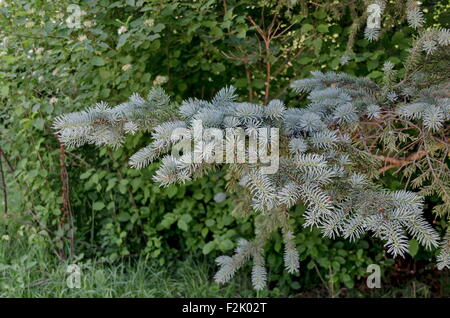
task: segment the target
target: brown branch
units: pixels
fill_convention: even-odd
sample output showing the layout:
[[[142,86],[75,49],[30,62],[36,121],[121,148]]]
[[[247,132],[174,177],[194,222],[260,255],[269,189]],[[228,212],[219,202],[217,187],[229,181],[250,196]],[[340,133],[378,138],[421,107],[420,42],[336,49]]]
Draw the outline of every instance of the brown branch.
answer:
[[[406,157],[402,158],[398,158],[385,155],[373,155],[377,158],[383,160],[385,164],[387,163],[389,164],[379,169],[380,174],[390,169],[397,168],[401,168],[405,166],[421,159],[428,155],[429,151],[436,151],[444,146],[448,146],[448,142],[450,142],[450,138],[448,138],[447,141],[435,146],[430,149],[425,150],[421,150],[411,154]]]
[[[321,7],[326,7],[322,4],[321,4],[311,1],[308,2],[316,6]]]
[[[60,176],[62,184],[62,188],[63,210],[63,218],[61,221],[60,228],[66,219],[71,224],[70,229],[71,233],[69,235],[70,244],[71,252],[75,251],[74,250],[74,230],[72,225],[73,221],[73,216],[71,208],[70,199],[69,181],[66,164],[65,163],[65,147],[63,143],[59,142],[60,144]]]
[[[4,171],[3,170],[2,157],[0,157],[0,176],[2,184],[4,200],[4,213],[7,214],[8,210],[8,202],[7,187],[5,179]]]
[[[270,84],[271,78],[271,66],[270,57],[271,53],[270,44],[273,38],[272,30],[276,20],[276,16],[275,14],[269,27],[267,31],[263,30],[253,19],[250,15],[248,18],[251,23],[255,28],[258,33],[262,39],[264,43],[265,51],[265,63],[266,69],[265,90],[265,96],[264,101],[266,105],[269,101]]]
[[[249,69],[247,65],[246,64],[245,69],[246,77],[248,86],[249,102],[252,103],[253,101],[253,89],[251,83],[251,74]]]
[[[3,157],[10,171],[13,172],[16,170],[14,168],[6,156],[2,148],[0,146],[0,157]]]
[[[11,172],[14,172],[15,169],[9,161],[4,152],[2,148],[0,146],[0,175],[2,184],[4,201],[4,211],[6,215],[8,212],[8,200],[7,187],[5,179],[5,176],[3,168],[2,159],[3,158],[6,164]]]

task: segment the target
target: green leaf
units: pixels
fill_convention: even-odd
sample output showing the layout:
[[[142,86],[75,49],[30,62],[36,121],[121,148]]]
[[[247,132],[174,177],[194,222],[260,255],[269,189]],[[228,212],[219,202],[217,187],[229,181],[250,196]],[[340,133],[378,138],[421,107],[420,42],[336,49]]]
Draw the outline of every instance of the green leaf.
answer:
[[[189,223],[192,219],[192,216],[191,215],[186,213],[187,214],[183,214],[180,219],[184,221],[185,223]]]
[[[238,78],[237,80],[236,78],[234,85],[238,88],[242,88],[247,86],[247,79],[245,78]]]
[[[221,63],[216,63],[212,65],[212,71],[217,74],[224,72],[226,70],[225,66]]]
[[[310,270],[313,268],[314,268],[315,263],[312,259],[307,265],[307,269]]]
[[[379,78],[383,76],[383,73],[379,71],[375,71],[371,72],[368,76],[370,78]]]
[[[409,247],[408,251],[411,256],[414,257],[417,253],[419,249],[419,244],[416,239],[411,239],[409,242]]]
[[[98,201],[94,203],[92,207],[93,209],[93,210],[97,211],[102,210],[105,206],[105,204],[103,202],[99,201]]]
[[[36,128],[40,130],[43,130],[44,126],[44,122],[45,123],[43,119],[42,118],[38,118],[34,120],[33,125]]]
[[[322,39],[318,38],[314,40],[313,43],[312,43],[315,50],[315,54],[318,55],[319,55],[320,51],[321,51],[322,45],[323,44]]]
[[[169,198],[172,198],[177,194],[178,190],[176,186],[173,185],[168,187],[165,190],[165,192]]]
[[[246,37],[246,33],[248,29],[246,25],[242,25],[242,24],[237,27],[238,35],[237,33],[237,38],[240,38],[241,39]]]
[[[214,248],[215,247],[215,243],[216,242],[212,241],[204,245],[203,249],[202,250],[203,254],[206,255],[210,253]]]
[[[328,31],[328,25],[324,24],[320,24],[317,28],[318,32],[323,33],[329,32]]]
[[[194,193],[192,197],[196,200],[202,200],[204,198],[204,194],[201,192],[197,192],[199,191],[195,192]]]
[[[151,34],[153,35],[149,35],[147,38],[148,41],[153,41],[161,37],[160,34]]]
[[[401,62],[401,60],[397,57],[391,57],[387,59],[389,60],[387,61],[390,61],[395,64],[400,64]]]
[[[378,60],[372,60],[367,62],[367,67],[369,71],[371,71],[377,68],[379,64]]]
[[[314,29],[314,27],[310,24],[303,24],[301,28],[301,31],[306,33]]]
[[[177,220],[177,216],[172,213],[168,213],[166,214],[165,214],[163,219],[160,224],[163,228],[168,228]]]
[[[352,289],[354,286],[354,282],[348,274],[344,274],[342,277],[344,283],[347,288]]]
[[[298,58],[298,63],[302,65],[305,65],[311,62],[313,60],[309,57],[303,57],[299,59]]]
[[[263,89],[265,85],[265,81],[261,79],[255,79],[254,81],[253,79],[252,85],[254,88],[259,89]]]
[[[117,179],[116,178],[112,178],[108,180],[108,185],[106,189],[106,191],[109,191],[114,188],[117,183]]]
[[[89,170],[85,172],[80,175],[80,179],[83,180],[89,178],[91,176],[92,170]]]
[[[130,220],[130,214],[126,212],[123,212],[119,214],[117,219],[121,222],[126,222]]]
[[[95,66],[102,66],[106,64],[106,63],[101,57],[95,56],[91,59],[91,64]]]
[[[127,33],[120,35],[116,48],[118,49],[124,45],[127,41],[131,34],[130,33]]]
[[[233,248],[233,244],[231,240],[229,239],[224,239],[226,240],[222,240],[219,244],[219,248],[223,251],[231,250]]]
[[[5,97],[7,97],[9,94],[9,86],[5,85],[7,86],[4,86],[0,87],[0,96]]]
[[[224,17],[224,21],[231,20],[233,19],[233,8],[229,10],[225,13]]]
[[[184,231],[187,231],[188,229],[188,224],[185,222],[186,221],[180,218],[177,223],[178,228],[179,228]]]
[[[325,10],[321,8],[322,9],[319,9],[315,12],[314,12],[313,16],[318,19],[325,19],[327,16],[327,14]]]
[[[215,37],[219,37],[219,38],[223,36],[223,34],[222,30],[218,27],[215,27],[211,28],[211,35]]]
[[[120,193],[125,194],[127,191],[127,180],[121,180],[118,187]]]
[[[291,284],[291,288],[295,290],[297,290],[301,288],[301,286],[299,282],[295,281],[294,280]]]

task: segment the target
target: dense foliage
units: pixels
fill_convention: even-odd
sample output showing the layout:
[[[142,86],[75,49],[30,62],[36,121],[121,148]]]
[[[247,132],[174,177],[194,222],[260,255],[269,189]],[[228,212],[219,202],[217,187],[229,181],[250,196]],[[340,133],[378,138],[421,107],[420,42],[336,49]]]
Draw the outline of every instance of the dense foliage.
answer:
[[[190,96],[208,99],[226,85],[235,85],[238,94],[255,103],[276,98],[285,99],[287,106],[299,106],[296,95],[288,90],[291,80],[307,76],[311,70],[342,70],[350,74],[382,80],[384,61],[391,61],[401,76],[405,71],[402,63],[412,42],[414,30],[402,22],[406,12],[386,6],[386,28],[382,29],[377,42],[363,39],[364,16],[364,6],[353,1],[337,6],[324,1],[316,1],[321,5],[281,3],[245,1],[84,1],[79,3],[82,10],[81,28],[73,28],[65,21],[75,12],[68,10],[71,1],[2,1],[0,9],[2,41],[0,45],[1,153],[0,158],[8,195],[0,203],[8,213],[2,216],[2,224],[22,222],[27,231],[43,237],[61,258],[105,257],[112,261],[139,254],[161,263],[170,261],[186,253],[200,250],[209,255],[232,251],[237,237],[251,237],[254,230],[252,223],[229,216],[235,206],[232,196],[216,203],[214,195],[226,191],[223,171],[182,186],[173,186],[163,189],[150,181],[159,164],[152,164],[149,169],[138,171],[128,168],[126,162],[136,148],[145,145],[142,132],[127,137],[124,149],[95,149],[90,145],[75,153],[58,144],[51,126],[52,119],[62,113],[80,110],[101,100],[118,103],[133,93],[147,94],[151,86],[162,86],[176,103]],[[301,259],[308,262],[306,272],[316,267],[328,281],[343,283],[350,287],[365,274],[366,264],[386,262],[381,246],[369,241],[356,246],[343,241],[334,242],[321,239],[318,231],[298,233],[295,239]],[[277,235],[266,252],[269,266],[275,268],[283,261],[278,253],[282,247],[282,236]],[[431,2],[423,5],[431,13],[424,16],[427,25],[441,23],[445,5]],[[297,288],[281,271],[274,270],[269,277],[281,285]],[[304,207],[298,206],[292,226],[301,225]],[[277,32],[268,37],[268,27],[276,16]],[[388,185],[398,182],[392,177],[387,179]],[[7,226],[1,230],[10,233]]]

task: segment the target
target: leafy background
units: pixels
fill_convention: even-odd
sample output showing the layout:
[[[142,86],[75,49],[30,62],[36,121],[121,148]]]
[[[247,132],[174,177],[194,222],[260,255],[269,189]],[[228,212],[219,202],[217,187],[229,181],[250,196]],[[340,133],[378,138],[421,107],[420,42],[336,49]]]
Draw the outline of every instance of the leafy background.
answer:
[[[302,103],[286,89],[291,80],[307,76],[311,70],[339,70],[377,80],[381,78],[383,62],[390,60],[399,69],[411,43],[413,30],[400,22],[385,32],[379,41],[371,42],[358,35],[354,44],[352,59],[344,66],[340,64],[341,57],[346,54],[352,19],[347,12],[338,20],[320,6],[309,5],[307,16],[289,1],[276,5],[268,1],[178,1],[131,0],[123,1],[102,0],[74,1],[14,0],[0,4],[0,29],[3,39],[0,43],[0,141],[2,165],[8,197],[8,213],[0,213],[0,243],[3,247],[5,268],[0,267],[0,275],[12,270],[11,264],[26,264],[30,269],[41,267],[33,259],[57,258],[61,262],[96,262],[116,264],[139,258],[149,266],[175,267],[190,255],[212,262],[215,256],[232,251],[237,238],[253,235],[253,224],[232,216],[236,198],[228,197],[223,202],[215,202],[214,195],[225,191],[225,176],[219,173],[185,185],[163,189],[152,183],[151,176],[157,165],[138,171],[127,167],[127,159],[142,142],[142,135],[128,137],[125,148],[117,150],[86,146],[76,152],[69,149],[61,162],[61,147],[53,133],[50,122],[59,114],[79,110],[102,100],[114,104],[123,101],[134,92],[146,94],[153,85],[162,85],[175,102],[190,97],[208,98],[225,85],[235,85],[242,99],[263,102],[269,98],[282,98],[291,107],[301,107]],[[268,295],[291,295],[323,286],[331,295],[338,295],[341,288],[352,290],[364,284],[368,264],[376,263],[395,280],[400,268],[407,272],[418,263],[433,256],[413,243],[407,265],[385,257],[381,244],[368,239],[353,243],[323,239],[316,231],[302,230],[296,238],[301,258],[301,273],[297,276],[288,275],[282,271],[281,237],[275,237],[267,248],[270,285]],[[248,16],[258,23],[270,21],[276,12],[287,25],[292,25],[289,35],[272,41],[269,54],[260,50],[261,38]],[[448,6],[439,1],[428,1],[424,4],[429,25],[446,23]],[[10,252],[15,238],[42,250],[46,256],[28,252],[28,261]],[[72,219],[64,215],[61,174],[66,168]],[[66,20],[72,13],[66,8],[77,3],[82,9],[81,28],[70,28]],[[393,189],[404,187],[398,177],[389,175],[384,178],[385,185]],[[298,225],[302,223],[303,206],[296,209]],[[266,66],[269,61],[272,73],[268,81]],[[422,265],[422,272],[427,273],[430,269]],[[0,280],[0,289],[8,285]],[[2,197],[0,207],[6,208]]]

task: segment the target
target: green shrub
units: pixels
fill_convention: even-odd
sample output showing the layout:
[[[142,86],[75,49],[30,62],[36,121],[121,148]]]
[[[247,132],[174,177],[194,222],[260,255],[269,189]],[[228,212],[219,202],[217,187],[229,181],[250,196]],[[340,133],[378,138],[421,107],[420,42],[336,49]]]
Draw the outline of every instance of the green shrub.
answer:
[[[166,264],[191,252],[202,251],[212,258],[231,249],[230,240],[253,233],[253,225],[224,216],[233,210],[233,197],[217,204],[211,197],[218,192],[224,192],[224,182],[221,173],[181,187],[161,190],[150,181],[151,171],[137,172],[126,167],[127,158],[139,143],[139,135],[126,140],[129,148],[113,151],[85,147],[80,154],[65,150],[65,163],[68,173],[71,208],[74,224],[64,214],[60,159],[61,149],[50,127],[52,118],[65,112],[79,110],[100,100],[120,102],[133,92],[146,93],[154,83],[167,79],[162,85],[177,102],[189,96],[209,97],[226,84],[234,84],[242,95],[247,94],[255,101],[264,99],[266,57],[254,51],[260,37],[246,17],[252,15],[258,24],[263,6],[267,22],[278,13],[284,22],[295,23],[292,35],[274,42],[270,60],[275,60],[272,71],[280,74],[270,80],[270,97],[294,98],[285,91],[291,79],[304,76],[314,69],[335,70],[340,69],[352,74],[380,78],[382,65],[388,58],[396,64],[404,56],[413,36],[409,27],[399,27],[390,31],[380,41],[371,43],[359,37],[351,48],[356,52],[351,61],[343,66],[339,64],[342,56],[348,53],[347,40],[354,20],[344,6],[340,20],[329,19],[328,12],[310,5],[308,15],[304,15],[304,8],[272,5],[264,2],[257,5],[252,1],[226,1],[228,7],[224,9],[222,1],[185,2],[181,1],[130,1],[94,0],[78,2],[84,12],[81,29],[69,29],[64,20],[73,13],[66,10],[73,1],[18,0],[0,8],[0,33],[4,39],[0,44],[0,146],[4,156],[0,155],[7,181],[8,199],[8,218],[1,221],[11,223],[19,221],[30,223],[34,228],[26,231],[47,231],[48,247],[62,258],[73,256],[104,257],[109,260],[121,260],[125,257],[144,255]],[[314,260],[323,276],[329,275],[328,253],[344,254],[348,246],[319,239],[316,232],[297,237],[298,242],[313,242],[315,246],[299,252],[303,261]],[[360,260],[347,253],[348,274],[353,281],[364,274]],[[286,55],[290,47],[281,44],[281,40],[293,41],[305,36],[300,56]],[[276,238],[273,247],[268,247],[269,263],[280,264],[282,259],[274,251],[280,250],[281,238]],[[375,246],[363,255],[363,264],[382,257],[381,247]],[[288,289],[291,285],[291,278],[282,276],[281,271],[273,273],[272,278]],[[231,55],[252,57],[246,62],[230,58]],[[75,250],[69,247],[73,230],[75,239]],[[338,278],[338,284],[351,281],[346,276]],[[118,35],[118,28],[126,26],[127,32]],[[10,172],[6,158],[14,170]],[[1,198],[0,207],[6,206]]]

